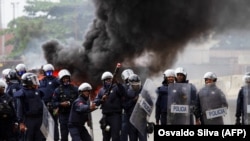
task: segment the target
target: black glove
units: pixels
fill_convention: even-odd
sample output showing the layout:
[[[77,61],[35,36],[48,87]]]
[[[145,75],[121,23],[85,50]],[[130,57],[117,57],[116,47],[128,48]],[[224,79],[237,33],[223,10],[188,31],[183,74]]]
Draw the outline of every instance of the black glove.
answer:
[[[237,116],[235,125],[241,125],[240,118],[238,117]]]

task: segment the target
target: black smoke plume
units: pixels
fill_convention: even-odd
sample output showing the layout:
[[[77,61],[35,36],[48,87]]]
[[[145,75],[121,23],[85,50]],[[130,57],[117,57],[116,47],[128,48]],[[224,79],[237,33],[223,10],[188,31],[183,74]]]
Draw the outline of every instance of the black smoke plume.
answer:
[[[230,29],[240,29],[249,28],[250,1],[244,0],[93,0],[96,10],[96,16],[91,26],[85,36],[83,43],[83,47],[78,48],[73,45],[69,47],[65,47],[56,40],[49,41],[43,45],[44,54],[47,62],[54,64],[58,68],[66,68],[70,70],[75,80],[80,82],[87,81],[96,86],[101,83],[100,78],[104,71],[114,71],[117,62],[121,62],[124,68],[128,67],[134,69],[143,68],[138,70],[141,77],[151,76],[165,70],[173,65],[179,52],[183,51],[184,47],[188,41],[208,35],[210,31],[221,32]],[[144,54],[149,53],[148,61],[145,66],[141,67],[134,62],[135,59]],[[193,59],[191,57],[186,59]]]

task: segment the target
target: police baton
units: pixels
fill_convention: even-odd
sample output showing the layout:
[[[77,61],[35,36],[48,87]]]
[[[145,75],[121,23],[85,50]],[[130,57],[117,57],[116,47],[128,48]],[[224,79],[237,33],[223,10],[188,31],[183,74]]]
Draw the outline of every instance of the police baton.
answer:
[[[113,78],[111,82],[111,84],[105,94],[108,96],[110,93],[112,89],[114,83],[117,75],[121,66],[121,64],[119,63],[117,63],[115,70],[113,74]]]

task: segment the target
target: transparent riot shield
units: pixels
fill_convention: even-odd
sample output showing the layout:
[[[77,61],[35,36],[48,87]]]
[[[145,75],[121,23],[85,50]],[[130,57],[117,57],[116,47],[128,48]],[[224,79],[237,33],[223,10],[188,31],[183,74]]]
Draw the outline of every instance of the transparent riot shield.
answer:
[[[43,117],[42,124],[40,128],[40,129],[47,141],[53,141],[54,139],[54,122],[53,118],[47,108],[45,104],[44,103],[43,101]]]
[[[191,88],[191,84],[187,83],[173,83],[168,85],[168,100],[167,107],[168,105],[167,118],[167,124],[172,125],[190,125],[191,120],[190,108],[190,102]]]
[[[224,122],[223,117],[227,114],[228,104],[225,95],[221,89],[214,85],[207,85],[203,87],[202,87],[198,93],[200,101],[201,110],[203,117],[203,119],[202,119],[205,125],[224,125]]]
[[[157,94],[155,92],[156,88],[157,88],[150,79],[146,79],[146,80],[140,94],[136,104],[131,115],[130,120],[131,124],[143,135],[145,135],[146,128],[148,120],[148,119],[151,115],[152,112],[157,98]]]
[[[244,97],[243,95],[243,115],[242,120],[244,125],[250,125],[250,87],[249,85],[245,85],[247,86],[244,86],[243,93]]]

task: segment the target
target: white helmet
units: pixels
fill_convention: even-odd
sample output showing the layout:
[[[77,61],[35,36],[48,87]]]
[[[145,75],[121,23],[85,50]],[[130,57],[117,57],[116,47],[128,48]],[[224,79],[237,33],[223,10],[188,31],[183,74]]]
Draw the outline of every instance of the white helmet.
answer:
[[[172,76],[175,77],[175,70],[171,69],[166,69],[168,70],[165,70],[163,74],[165,76],[163,77],[168,77]]]
[[[7,76],[11,70],[10,68],[5,68],[7,69],[2,70],[2,73],[3,77]]]
[[[112,79],[113,78],[113,74],[111,72],[107,71],[103,73],[101,77],[101,80],[104,80],[109,78]]]
[[[63,69],[59,71],[58,76],[58,77],[60,81],[63,77],[67,76],[71,77],[71,76],[70,72],[66,69]]]
[[[8,85],[4,82],[6,81],[0,80],[0,87],[6,87]]]
[[[206,79],[212,79],[215,83],[217,79],[217,78],[216,74],[213,72],[207,72],[205,73],[203,78]]]
[[[18,64],[15,68],[19,76],[22,76],[25,72],[26,74],[27,69],[26,71],[26,65],[21,63],[19,64]]]
[[[140,85],[141,83],[140,77],[136,74],[133,74],[129,76],[128,80],[131,86],[132,85]]]
[[[133,71],[132,69],[125,69],[121,74],[121,76],[124,81],[129,78],[130,75],[135,73]]]
[[[19,64],[14,68],[18,71],[26,71],[26,65],[24,64]]]
[[[54,66],[51,64],[45,64],[43,67],[43,69],[45,72],[48,71],[54,71]]]
[[[79,87],[78,90],[79,92],[82,91],[90,90],[88,91],[92,90],[92,86],[90,84],[85,82],[86,83],[82,83]]]
[[[186,76],[187,76],[187,73],[183,67],[179,67],[175,69],[175,75],[177,76],[178,73],[180,73]]]
[[[245,75],[243,77],[243,81],[246,83],[250,83],[250,72],[249,72],[245,73]]]

